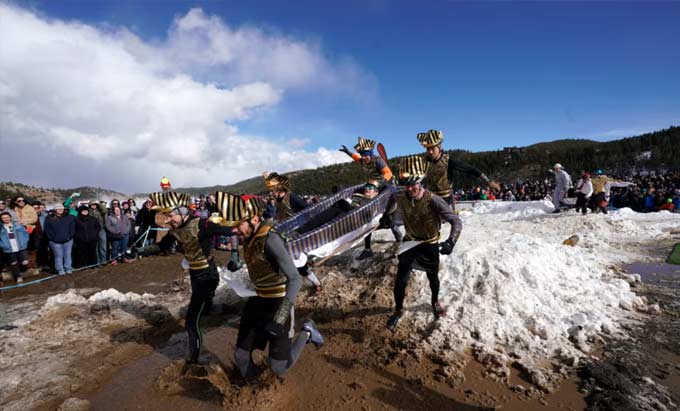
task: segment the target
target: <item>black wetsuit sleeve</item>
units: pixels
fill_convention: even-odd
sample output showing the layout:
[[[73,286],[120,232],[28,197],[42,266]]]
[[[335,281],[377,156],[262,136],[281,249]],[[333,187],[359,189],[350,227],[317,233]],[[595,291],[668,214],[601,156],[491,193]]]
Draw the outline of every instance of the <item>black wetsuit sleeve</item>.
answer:
[[[453,175],[454,171],[462,172],[468,174],[472,175],[476,177],[480,177],[484,174],[480,170],[473,166],[463,162],[451,159],[449,159],[447,173],[447,178],[451,183],[453,180]]]
[[[153,247],[154,245],[150,245],[145,247],[145,252],[152,254],[160,252],[164,252],[169,251],[175,241],[175,237],[171,234],[166,234],[161,240],[161,241],[155,244],[158,248]]]
[[[293,303],[302,285],[302,278],[294,264],[293,260],[286,250],[282,237],[278,233],[270,232],[265,241],[264,248],[265,256],[275,270],[278,266],[278,271],[285,275],[287,279],[285,298],[289,299]]]
[[[292,210],[296,213],[302,210],[308,206],[308,203],[301,197],[293,193],[290,193],[290,203]]]
[[[445,200],[438,196],[433,195],[431,203],[432,212],[439,216],[442,221],[449,222],[451,226],[451,231],[449,237],[449,239],[456,241],[460,234],[462,230],[462,223],[460,219],[457,215],[453,213],[449,204]]]

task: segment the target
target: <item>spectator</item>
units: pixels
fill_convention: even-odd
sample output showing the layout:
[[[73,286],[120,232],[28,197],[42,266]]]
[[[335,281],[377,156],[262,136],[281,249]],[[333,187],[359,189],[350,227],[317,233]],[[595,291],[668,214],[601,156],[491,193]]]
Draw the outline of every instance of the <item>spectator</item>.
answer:
[[[77,205],[77,201],[74,200],[81,195],[77,192],[74,192],[65,200],[63,204],[66,209],[68,209],[68,213],[74,217],[78,216]]]
[[[8,200],[0,200],[0,213],[7,212],[9,213],[13,221],[18,222],[19,222],[18,216],[17,216],[15,211],[10,208],[11,201],[11,197],[8,202]]]
[[[45,224],[45,233],[49,241],[49,245],[52,251],[54,257],[56,270],[59,275],[67,273],[72,273],[72,256],[73,238],[75,234],[75,227],[76,225],[75,218],[66,212],[62,204],[59,204],[55,207],[54,214],[48,217]]]
[[[88,205],[89,209],[89,215],[98,220],[100,228],[98,233],[97,250],[97,264],[104,264],[107,259],[107,253],[108,249],[107,236],[105,228],[105,217],[107,213],[105,202],[98,202],[95,200],[91,200]]]
[[[146,235],[147,241],[146,239],[145,244],[140,244],[142,247],[153,243],[155,239],[155,235],[146,234],[147,230],[155,227],[155,217],[156,211],[152,209],[153,203],[151,199],[147,199],[144,203],[141,209],[137,215],[135,222],[136,225],[139,226],[138,235],[142,236]]]
[[[582,176],[577,183],[577,191],[576,212],[582,212],[583,216],[587,214],[588,205],[591,197],[593,193],[593,185],[589,173],[585,172]]]
[[[38,201],[37,201],[32,204],[38,218],[37,223],[32,235],[31,234],[33,244],[36,250],[36,261],[35,259],[36,266],[45,271],[50,271],[53,266],[50,260],[49,243],[44,231],[46,222],[48,215],[45,205]]]
[[[201,219],[202,220],[206,220],[210,217],[210,213],[206,206],[206,205],[205,201],[199,201],[199,204],[195,212],[195,216]]]
[[[137,217],[136,216],[139,211],[139,210],[134,199],[130,198],[127,201],[129,207],[133,214],[133,217]]]
[[[110,263],[115,266],[119,260],[127,263],[132,261],[127,260],[125,254],[128,244],[128,238],[130,231],[130,221],[123,215],[120,205],[115,205],[112,201],[112,212],[104,218],[109,241],[111,244],[111,258],[114,260]]]
[[[27,204],[24,196],[17,196],[14,200],[14,211],[19,221],[26,229],[30,236],[33,231],[38,219],[37,214],[32,206]]]
[[[128,235],[128,247],[126,247],[126,256],[131,258],[136,258],[136,253],[134,248],[130,248],[131,245],[134,245],[136,235],[135,228],[135,220],[131,208],[124,211],[125,216],[129,221],[130,225],[130,229]]]
[[[78,208],[78,216],[76,219],[76,228],[74,237],[75,241],[74,248],[74,264],[76,268],[80,268],[97,265],[98,261],[97,250],[98,243],[101,226],[97,217],[90,215],[90,209],[84,205]]]
[[[2,223],[0,227],[0,247],[10,266],[12,275],[18,284],[23,282],[21,273],[27,269],[28,265],[28,260],[26,254],[29,238],[29,234],[22,224],[14,222],[10,213],[5,211],[0,214],[0,218]]]

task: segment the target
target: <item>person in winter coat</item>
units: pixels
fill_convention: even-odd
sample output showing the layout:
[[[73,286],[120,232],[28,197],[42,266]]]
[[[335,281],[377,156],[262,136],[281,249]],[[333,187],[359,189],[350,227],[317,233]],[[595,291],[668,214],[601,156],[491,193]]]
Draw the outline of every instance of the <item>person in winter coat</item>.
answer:
[[[54,255],[55,265],[58,274],[72,273],[72,256],[73,238],[75,234],[75,218],[66,212],[62,204],[58,204],[55,208],[55,212],[53,216],[48,217],[45,224],[45,233],[49,241],[49,245]]]
[[[21,272],[26,270],[28,266],[28,260],[26,254],[29,239],[29,235],[23,224],[12,222],[12,217],[9,212],[3,212],[0,217],[2,223],[0,226],[0,247],[11,268],[11,272],[18,284],[23,282]]]
[[[38,218],[37,214],[31,205],[27,204],[24,196],[17,196],[13,202],[15,206],[14,210],[20,223],[24,226],[29,234],[30,235],[35,227],[37,222]]]
[[[130,224],[130,230],[128,236],[128,248],[135,244],[136,231],[135,230],[135,219],[134,214],[131,209],[125,209],[124,212],[125,217],[129,220]],[[131,258],[136,258],[136,252],[134,247],[127,251],[125,255]]]
[[[97,254],[97,249],[101,227],[99,220],[94,216],[90,215],[90,211],[88,207],[84,205],[78,208],[78,216],[76,219],[76,227],[74,239],[75,241],[74,264],[76,268],[96,265],[98,261]]]
[[[136,226],[139,226],[138,235],[142,236],[151,228],[156,228],[155,221],[156,210],[152,210],[153,204],[153,200],[147,199],[144,203],[142,207],[139,211],[136,217],[135,222]],[[145,244],[140,244],[141,247],[154,243],[155,239],[155,235],[151,235],[151,232],[147,237]]]
[[[100,225],[100,230],[98,234],[97,254],[98,264],[103,264],[107,260],[108,248],[108,241],[105,226],[105,217],[108,213],[105,202],[98,202],[95,200],[90,200],[89,205],[90,215],[98,220]]]
[[[591,197],[593,193],[593,187],[591,179],[590,174],[586,172],[587,173],[583,173],[582,177],[577,183],[577,191],[576,212],[582,212],[583,216],[587,214],[588,204]]]
[[[555,187],[552,198],[553,204],[555,209],[552,213],[559,213],[560,211],[561,202],[564,198],[566,192],[572,185],[572,181],[570,175],[565,171],[560,163],[556,163],[553,168],[554,175],[555,181]]]
[[[106,229],[108,234],[108,238],[111,244],[111,256],[113,260],[111,264],[116,265],[120,259],[121,261],[126,262],[132,262],[125,257],[125,252],[128,247],[128,239],[130,231],[130,220],[123,215],[121,207],[117,205],[112,208],[112,213],[106,216],[105,221]]]

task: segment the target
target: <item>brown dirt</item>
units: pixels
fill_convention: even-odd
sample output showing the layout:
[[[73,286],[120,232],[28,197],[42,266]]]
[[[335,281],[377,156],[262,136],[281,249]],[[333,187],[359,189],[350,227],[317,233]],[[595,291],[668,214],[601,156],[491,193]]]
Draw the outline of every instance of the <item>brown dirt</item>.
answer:
[[[469,354],[463,352],[455,361],[444,355],[426,355],[419,351],[416,341],[428,333],[428,329],[412,330],[402,327],[394,334],[385,330],[384,324],[391,310],[391,276],[368,269],[357,269],[350,280],[327,269],[319,268],[316,273],[324,278],[324,292],[317,296],[306,295],[306,290],[300,297],[296,314],[298,329],[304,318],[313,317],[326,339],[326,345],[318,350],[308,345],[299,360],[284,379],[276,378],[266,370],[256,383],[245,384],[236,373],[231,358],[234,349],[239,317],[232,309],[206,317],[205,349],[203,359],[222,368],[229,383],[223,382],[216,385],[205,379],[179,378],[173,383],[184,352],[185,336],[181,331],[163,341],[147,341],[139,332],[128,337],[140,346],[153,347],[151,354],[139,350],[115,361],[105,360],[108,372],[100,374],[95,383],[82,387],[74,396],[89,399],[96,410],[164,410],[168,409],[205,410],[233,409],[242,410],[389,410],[394,409],[417,410],[481,410],[502,407],[506,409],[585,409],[583,394],[578,391],[576,379],[571,375],[555,393],[545,394],[526,381],[520,370],[514,370],[508,381],[499,382],[488,376],[488,370]],[[143,261],[134,268],[142,269],[149,263],[157,264],[162,261]],[[256,355],[256,361],[265,366],[265,355]],[[428,308],[414,306],[415,311]],[[351,289],[363,291],[352,294]],[[81,366],[89,367],[87,360]]]

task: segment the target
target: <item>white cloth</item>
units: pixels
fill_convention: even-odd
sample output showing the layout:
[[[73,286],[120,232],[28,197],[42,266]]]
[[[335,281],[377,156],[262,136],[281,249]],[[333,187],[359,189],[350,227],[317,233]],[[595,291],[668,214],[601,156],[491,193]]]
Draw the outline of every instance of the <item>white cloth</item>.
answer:
[[[579,179],[577,186],[578,192],[584,194],[586,198],[590,198],[592,196],[593,192],[593,187],[592,182],[589,178],[586,182],[582,179]]]
[[[20,251],[18,242],[16,238],[16,234],[14,231],[13,223],[9,223],[11,224],[5,224],[4,227],[8,234],[9,239],[12,252],[16,252]]]
[[[557,172],[555,172],[555,187],[552,199],[555,209],[559,209],[565,192],[572,186],[572,181],[570,175],[561,169]]]

